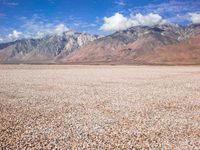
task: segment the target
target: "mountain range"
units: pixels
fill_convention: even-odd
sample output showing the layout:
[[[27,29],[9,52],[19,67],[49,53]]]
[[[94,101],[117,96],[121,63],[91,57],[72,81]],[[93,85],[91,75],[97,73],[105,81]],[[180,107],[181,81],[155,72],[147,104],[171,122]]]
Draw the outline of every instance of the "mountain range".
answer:
[[[79,33],[71,31],[67,31],[60,35],[51,35],[38,39],[26,39],[18,40],[13,42],[0,44],[0,63],[71,63],[76,64],[80,63],[91,64],[163,64],[200,64],[200,24],[183,25],[171,24],[160,24],[162,25],[148,26],[136,26],[125,30],[119,31],[107,36],[101,37],[94,35],[83,33]]]
[[[14,42],[0,44],[0,63],[54,63],[71,53],[77,50],[81,47],[86,45],[90,42],[93,41],[99,37],[97,36],[84,33],[80,33],[72,31],[67,31],[59,35],[49,35],[39,39],[26,39],[18,40]]]

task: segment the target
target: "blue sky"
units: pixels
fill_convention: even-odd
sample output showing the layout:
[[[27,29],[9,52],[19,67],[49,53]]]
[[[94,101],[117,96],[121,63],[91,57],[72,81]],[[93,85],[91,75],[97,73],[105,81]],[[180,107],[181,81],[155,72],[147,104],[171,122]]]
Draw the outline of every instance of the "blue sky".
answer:
[[[200,23],[200,0],[127,0],[0,0],[0,42],[12,41],[21,38],[36,38],[41,37],[47,34],[59,33],[70,29],[82,32],[88,32],[94,34],[100,34],[104,35],[115,31],[125,29],[135,25],[152,25],[160,23],[177,23],[181,24]]]

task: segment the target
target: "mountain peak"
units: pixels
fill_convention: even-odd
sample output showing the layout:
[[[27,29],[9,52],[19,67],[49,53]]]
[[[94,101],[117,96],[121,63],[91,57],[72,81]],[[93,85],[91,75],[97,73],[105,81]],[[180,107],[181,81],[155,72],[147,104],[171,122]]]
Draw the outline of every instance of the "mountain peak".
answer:
[[[83,33],[81,33],[70,30],[71,31],[62,32],[64,33],[60,34],[46,35],[45,37],[36,39],[23,39],[8,43],[9,44],[0,44],[0,56],[2,52],[3,53],[6,53],[6,57],[5,55],[1,60],[1,56],[0,58],[0,62],[8,63],[7,62],[17,63],[18,62],[23,63],[51,62],[55,62],[55,59],[63,57],[83,46],[94,40],[98,38],[94,35]]]
[[[147,26],[135,26],[125,30],[119,31],[107,36],[99,38],[98,36],[85,33],[76,32],[72,30],[66,31],[61,34],[48,35],[43,38],[37,39],[24,39],[9,43],[4,44],[0,44],[0,63],[32,63],[61,62],[97,62],[101,61],[105,62],[112,61],[129,62],[134,62],[139,60],[139,58],[143,58],[142,56],[143,54],[147,59],[151,52],[151,59],[155,49],[158,53],[157,56],[159,59],[161,51],[157,49],[164,47],[163,48],[165,51],[168,47],[168,45],[176,45],[172,48],[177,47],[180,49],[181,46],[185,46],[184,42],[180,44],[177,44],[183,41],[187,41],[193,37],[200,35],[200,24],[193,24],[184,26],[176,24],[159,24],[161,25]],[[198,38],[194,40],[195,52],[199,45],[197,44]],[[187,48],[192,48],[192,45],[188,44]],[[173,53],[175,54],[179,57],[179,53]],[[184,50],[186,54],[187,53],[185,48]],[[176,52],[176,49],[173,50]]]
[[[200,56],[200,51],[198,51],[199,45],[198,43],[199,37],[194,40],[189,40],[192,38],[200,34],[199,29],[194,26],[183,26],[175,24],[161,24],[163,25],[147,26],[138,26],[132,27],[128,29],[116,32],[110,35],[95,41],[88,45],[69,55],[65,58],[65,62],[85,62],[90,63],[94,62],[111,63],[140,63],[144,64],[157,62],[165,64],[171,64],[175,63],[179,64],[188,63],[200,63],[200,58],[196,58],[193,61],[193,57],[196,55]],[[167,49],[171,45],[175,45],[170,48],[170,53],[168,53]],[[194,43],[194,45],[187,44],[188,41]],[[164,52],[159,49],[163,48]],[[174,49],[178,46],[178,50]],[[195,50],[190,52],[190,49]],[[186,52],[186,55],[181,54]],[[165,63],[165,60],[170,61]],[[154,58],[156,61],[150,59]],[[179,55],[179,50],[181,52]]]

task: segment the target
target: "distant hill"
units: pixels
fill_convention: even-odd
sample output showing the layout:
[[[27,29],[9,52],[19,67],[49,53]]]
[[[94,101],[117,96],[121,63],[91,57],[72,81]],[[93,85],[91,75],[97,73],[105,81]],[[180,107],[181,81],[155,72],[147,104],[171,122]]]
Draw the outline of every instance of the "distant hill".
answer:
[[[40,39],[26,39],[4,44],[0,44],[0,62],[3,63],[98,63],[141,64],[200,64],[200,24],[193,24],[185,26],[174,24],[161,24],[163,25],[147,26],[140,26],[132,27],[126,30],[116,32],[110,35],[100,38],[97,36],[87,34],[71,32],[65,32],[60,36],[56,35],[50,36]]]
[[[163,25],[158,25],[151,27],[145,26],[141,26],[133,27],[124,31],[120,31],[106,37],[97,40],[81,48],[77,51],[67,56],[64,60],[64,62],[84,62],[91,63],[95,62],[102,63],[118,63],[127,64],[131,63],[140,64],[175,64],[195,64],[200,62],[200,57],[198,57],[200,53],[200,47],[198,43],[200,43],[200,39],[197,37],[194,42],[193,37],[200,35],[200,25],[195,25],[183,26],[177,25],[165,24]],[[186,55],[188,55],[187,63],[183,61],[187,59],[182,60],[183,56],[179,51],[187,51]],[[197,56],[194,61],[190,54],[195,46],[195,54]],[[186,44],[192,41],[193,44]],[[169,53],[172,55],[170,60]],[[174,60],[176,55],[177,62]],[[169,52],[167,51],[170,46]],[[162,58],[160,57],[162,53]],[[179,47],[179,50],[176,48]],[[183,57],[186,58],[186,56]]]
[[[13,42],[8,43],[0,44],[0,62],[3,63],[52,63],[56,62],[56,60],[61,58],[76,50],[81,47],[98,38],[98,36],[88,34],[84,33],[79,33],[71,31],[66,31],[68,32],[65,32],[61,35],[50,35],[40,39],[24,39]]]
[[[144,54],[136,58],[136,61],[141,62],[143,62],[147,64],[200,64],[200,35],[184,40],[180,41],[180,42],[169,45],[163,46],[159,48],[152,49],[147,52]]]

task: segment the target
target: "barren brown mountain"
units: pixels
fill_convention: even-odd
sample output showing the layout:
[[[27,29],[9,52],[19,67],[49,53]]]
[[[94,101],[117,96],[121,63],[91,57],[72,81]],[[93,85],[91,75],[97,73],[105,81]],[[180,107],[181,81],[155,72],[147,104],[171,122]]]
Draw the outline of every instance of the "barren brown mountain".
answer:
[[[136,59],[140,56],[157,47],[162,47],[163,45],[167,45],[175,42],[171,41],[167,38],[163,39],[162,38],[150,35],[149,35],[142,37],[133,42],[126,44],[122,42],[119,40],[109,38],[105,40],[104,39],[94,42],[91,44],[85,47],[80,49],[76,52],[69,55],[66,59],[67,61],[78,62],[95,62],[93,61],[100,62],[111,62],[115,63],[119,62],[124,63],[138,63],[140,62]],[[141,60],[144,61],[146,60]]]
[[[200,26],[198,25],[191,25],[186,27],[182,27],[175,25],[158,25],[160,26],[148,27],[134,27],[124,31],[120,31],[106,37],[99,39],[76,51],[67,56],[63,61],[68,62],[102,63],[116,63],[129,64],[127,63],[136,64],[200,64],[200,40],[199,36]]]
[[[200,36],[198,36],[185,40],[181,41],[178,43],[173,44],[154,49],[148,51],[142,55],[136,58],[136,61],[140,61],[152,64],[200,64]]]
[[[41,39],[24,39],[8,43],[0,44],[0,63],[98,63],[131,64],[200,64],[200,42],[199,38],[200,34],[200,24],[194,24],[183,26],[175,24],[160,24],[162,25],[148,26],[138,26],[132,27],[126,30],[116,32],[110,35],[100,38],[97,36],[84,33],[78,33],[70,31],[65,32],[61,35],[55,35],[47,36]]]

